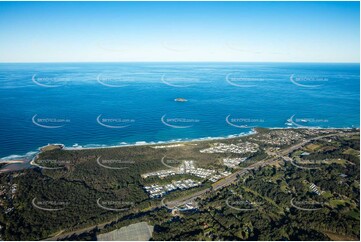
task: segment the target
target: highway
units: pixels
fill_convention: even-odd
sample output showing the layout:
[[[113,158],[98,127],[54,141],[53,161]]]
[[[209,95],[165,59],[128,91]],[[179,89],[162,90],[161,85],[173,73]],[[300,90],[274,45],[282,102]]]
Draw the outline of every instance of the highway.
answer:
[[[238,176],[242,176],[246,174],[249,170],[253,169],[257,169],[263,167],[272,163],[278,160],[292,152],[302,147],[309,142],[318,140],[323,138],[335,136],[335,135],[339,136],[352,135],[359,134],[359,132],[351,132],[347,133],[342,134],[336,133],[314,137],[299,143],[287,148],[282,151],[275,157],[267,158],[257,162],[249,166],[239,170],[229,176],[222,179],[213,184],[212,188],[208,188],[189,195],[176,200],[170,201],[169,202],[164,199],[156,206],[149,209],[154,209],[158,207],[166,207],[169,209],[185,204],[194,200],[204,195],[208,192],[216,191],[230,185],[238,180]],[[116,221],[114,220],[100,224],[91,226],[73,231],[64,232],[62,229],[56,236],[46,239],[47,240],[56,240],[63,239],[74,234],[80,234],[91,230],[97,227],[101,229],[106,225],[110,223]]]
[[[278,160],[296,150],[302,147],[311,141],[315,141],[323,138],[330,137],[337,135],[341,136],[359,134],[359,132],[349,132],[351,133],[335,134],[329,134],[315,137],[311,138],[299,143],[287,148],[282,151],[275,157],[267,158],[252,164],[245,168],[241,169],[222,179],[213,184],[211,190],[210,188],[202,190],[179,199],[167,202],[162,200],[164,205],[169,208],[173,208],[190,202],[195,200],[196,198],[200,197],[208,192],[219,190],[225,187],[230,185],[238,180],[238,177],[242,177],[243,175],[247,174],[249,170],[256,169],[266,166]]]

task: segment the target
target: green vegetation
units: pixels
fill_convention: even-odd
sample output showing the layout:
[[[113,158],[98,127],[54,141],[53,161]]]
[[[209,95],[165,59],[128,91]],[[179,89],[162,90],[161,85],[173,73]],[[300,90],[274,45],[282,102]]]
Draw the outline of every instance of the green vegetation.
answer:
[[[82,150],[47,149],[39,155],[37,163],[49,167],[61,167],[61,169],[44,169],[36,168],[17,172],[0,174],[0,182],[5,186],[0,208],[0,235],[3,240],[35,240],[44,239],[64,231],[65,235],[58,238],[70,240],[94,240],[97,234],[111,231],[135,223],[144,221],[154,226],[153,240],[328,240],[336,238],[359,239],[359,200],[360,160],[359,156],[360,142],[357,135],[342,136],[338,130],[332,131],[335,135],[314,141],[288,154],[301,168],[296,166],[280,157],[272,164],[249,171],[234,183],[219,190],[206,193],[197,199],[198,209],[173,215],[169,210],[161,206],[160,199],[150,199],[143,189],[143,185],[168,183],[174,180],[189,178],[202,181],[198,178],[190,175],[178,175],[161,179],[154,177],[142,178],[141,174],[168,168],[160,162],[163,156],[180,160],[192,159],[196,161],[197,166],[209,169],[225,169],[222,163],[223,158],[248,156],[247,162],[239,165],[245,167],[267,158],[266,148],[289,147],[305,138],[320,136],[322,131],[294,130],[269,130],[261,129],[258,134],[245,137],[222,140],[221,143],[230,144],[246,141],[259,143],[259,150],[251,154],[217,153],[199,153],[203,149],[208,148],[218,140],[185,143],[183,146],[157,149],[150,145],[118,148]],[[204,180],[202,186],[187,190],[171,192],[165,196],[166,201],[184,197],[200,190],[210,188],[211,183]],[[277,145],[261,138],[269,134],[278,142],[285,140],[290,142]],[[99,199],[106,203],[106,207],[113,209],[128,208],[122,211],[108,210],[101,208],[98,203]],[[314,183],[322,194],[317,194],[309,187]],[[8,192],[15,183],[18,187],[15,193]],[[289,132],[294,137],[300,137],[294,140],[288,136]],[[72,236],[71,231],[82,231]],[[306,156],[300,156],[305,151],[310,153]],[[99,163],[107,166],[115,169],[104,168]],[[33,203],[45,209],[38,209]]]

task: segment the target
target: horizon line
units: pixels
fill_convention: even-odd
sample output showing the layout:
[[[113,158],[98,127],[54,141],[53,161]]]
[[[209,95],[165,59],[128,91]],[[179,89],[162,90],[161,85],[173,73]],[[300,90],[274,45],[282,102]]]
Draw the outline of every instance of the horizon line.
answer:
[[[288,63],[293,64],[291,63],[298,64],[306,63],[313,64],[311,63],[318,64],[359,64],[360,66],[360,61],[358,62],[328,62],[306,61],[37,61],[31,62],[33,61],[27,62],[4,62],[0,61],[0,64],[32,64],[53,63],[55,64],[60,63],[58,64],[65,63]]]

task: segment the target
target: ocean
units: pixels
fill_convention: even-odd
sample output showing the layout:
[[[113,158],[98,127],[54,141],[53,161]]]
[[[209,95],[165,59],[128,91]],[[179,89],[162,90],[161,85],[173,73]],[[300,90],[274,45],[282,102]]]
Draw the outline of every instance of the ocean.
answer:
[[[22,64],[0,64],[0,156],[3,160],[20,158],[50,143],[61,143],[68,147],[100,147],[187,140],[248,134],[254,127],[280,128],[295,127],[351,128],[360,126],[360,74],[359,64],[282,63],[42,63]]]

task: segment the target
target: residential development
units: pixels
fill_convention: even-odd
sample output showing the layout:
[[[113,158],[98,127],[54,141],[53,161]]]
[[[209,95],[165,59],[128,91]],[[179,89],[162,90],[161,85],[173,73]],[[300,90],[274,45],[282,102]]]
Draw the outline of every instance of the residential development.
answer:
[[[248,157],[242,157],[240,158],[224,158],[223,160],[223,164],[228,167],[231,168],[236,168],[238,165],[248,159],[246,158]]]
[[[186,179],[188,180],[183,180],[175,181],[171,183],[164,185],[159,185],[155,184],[150,186],[145,186],[144,188],[149,195],[150,198],[158,198],[163,196],[167,193],[178,189],[183,190],[195,187],[200,185],[201,183],[202,182],[197,182],[191,179]]]
[[[141,175],[144,179],[155,176],[162,179],[169,176],[180,175],[184,175],[186,174],[195,176],[202,179],[212,181],[210,182],[215,182],[219,180],[224,177],[231,175],[231,172],[225,171],[218,171],[213,169],[197,168],[193,160],[184,160],[180,166],[173,169],[163,170],[147,173]],[[147,192],[151,198],[157,198],[161,197],[165,194],[174,190],[179,189],[183,190],[198,186],[202,183],[200,182],[196,182],[191,179],[186,180],[182,180],[174,181],[173,183],[164,185],[164,186],[157,184],[153,184],[150,186],[145,186],[144,188]]]
[[[199,151],[202,153],[233,153],[237,154],[254,153],[258,151],[259,145],[255,143],[247,142],[242,142],[244,143],[235,144],[215,143],[212,147],[201,150]]]

